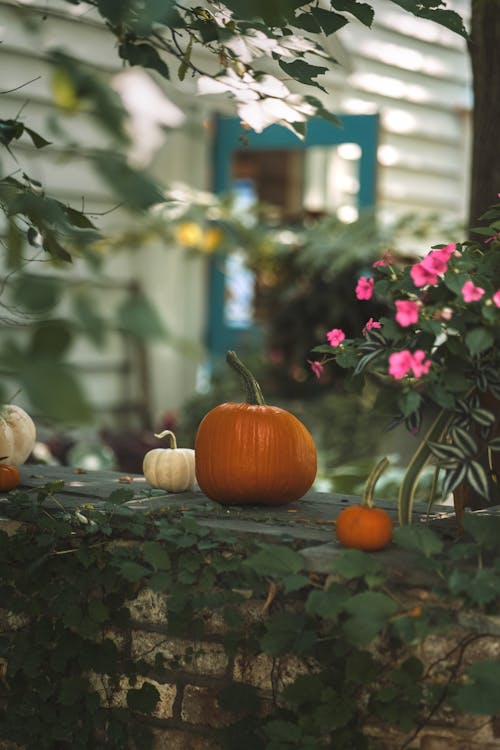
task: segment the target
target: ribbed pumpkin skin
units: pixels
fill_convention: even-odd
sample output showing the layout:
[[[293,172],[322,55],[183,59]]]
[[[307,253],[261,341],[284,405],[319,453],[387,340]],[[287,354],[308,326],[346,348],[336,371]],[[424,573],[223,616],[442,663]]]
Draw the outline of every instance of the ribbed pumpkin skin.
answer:
[[[360,505],[355,505],[343,509],[336,519],[336,538],[345,547],[354,548],[365,551],[375,551],[386,547],[392,539],[393,523],[391,517],[382,509],[375,507],[364,507]]]
[[[32,419],[22,408],[15,405],[4,405],[0,410],[0,463],[18,466],[24,463],[32,451],[36,440],[36,429]]]
[[[145,455],[143,462],[143,472],[146,479],[151,486],[173,492],[181,492],[193,489],[195,481],[194,450],[190,449],[162,449],[158,448],[150,451]]]
[[[210,499],[225,505],[251,504],[282,505],[295,501],[309,490],[315,478],[317,469],[317,457],[315,445],[311,435],[302,423],[290,413],[278,407],[243,403],[224,403],[208,412],[199,425],[195,442],[196,478],[201,489]]]

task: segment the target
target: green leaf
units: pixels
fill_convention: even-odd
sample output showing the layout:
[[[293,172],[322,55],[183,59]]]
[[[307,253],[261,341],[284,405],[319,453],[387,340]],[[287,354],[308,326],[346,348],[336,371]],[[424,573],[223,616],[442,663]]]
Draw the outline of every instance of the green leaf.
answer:
[[[463,520],[463,527],[472,537],[476,542],[485,548],[494,550],[498,548],[498,542],[500,538],[500,517],[497,515],[482,515],[475,513],[465,513]]]
[[[135,583],[149,576],[151,572],[150,568],[148,568],[133,561],[129,560],[119,561],[118,560],[117,565],[122,576],[127,580],[133,583]]]
[[[53,320],[42,323],[35,328],[32,334],[29,350],[29,353],[35,358],[47,357],[53,359],[59,359],[66,354],[73,340],[73,333],[68,322],[61,320]]]
[[[344,16],[335,12],[317,7],[312,7],[310,13],[317,22],[321,30],[327,35],[335,33],[348,23],[348,19]]]
[[[99,152],[92,158],[96,169],[128,208],[137,211],[143,211],[165,199],[156,183],[145,173],[134,169],[127,164],[123,156],[113,152]]]
[[[452,442],[461,452],[465,457],[475,456],[478,451],[478,447],[474,438],[462,428],[457,427],[453,427],[450,431]]]
[[[301,739],[302,733],[297,723],[278,719],[268,721],[265,725],[264,730],[271,742],[280,743],[285,743],[279,746],[285,748],[288,746],[298,747],[298,743]]]
[[[59,279],[33,274],[22,274],[16,278],[13,289],[14,300],[16,304],[26,309],[36,313],[47,313],[58,304],[62,293],[62,286]]]
[[[78,381],[72,371],[58,360],[40,359],[30,362],[26,362],[19,373],[19,380],[28,397],[39,413],[48,419],[66,423],[70,422],[79,423],[88,422],[91,418],[91,410],[87,399]]]
[[[144,560],[152,566],[155,570],[166,571],[170,569],[171,565],[170,557],[165,547],[161,544],[157,542],[145,542],[143,546],[143,554]]]
[[[156,310],[145,296],[138,292],[132,296],[127,298],[119,307],[117,311],[117,324],[120,329],[140,339],[149,341],[158,340],[166,341],[167,337],[167,332]]]
[[[332,620],[336,619],[343,609],[351,594],[348,588],[337,583],[333,583],[328,589],[323,591],[317,590],[310,592],[305,605],[305,611],[310,615]]]
[[[348,580],[356,578],[361,578],[370,577],[374,575],[380,575],[382,568],[380,563],[371,555],[356,549],[350,549],[344,551],[341,555],[335,558],[332,565],[332,571],[344,578]]]
[[[294,79],[305,84],[313,85],[326,92],[326,89],[314,80],[317,76],[322,75],[329,70],[327,67],[313,65],[300,58],[298,58],[290,62],[279,59],[279,65],[285,73]]]
[[[402,415],[406,418],[411,414],[417,411],[420,407],[422,399],[419,393],[413,390],[409,390],[399,395],[398,400],[398,405],[401,410]]]
[[[255,553],[245,560],[244,565],[249,567],[260,576],[274,576],[281,577],[299,573],[304,567],[304,558],[297,552],[283,545],[271,544],[267,544],[261,548],[259,552]]]
[[[467,472],[467,463],[459,463],[456,467],[446,472],[442,487],[442,495],[445,497],[455,489],[460,484],[465,480]]]
[[[488,479],[484,468],[478,461],[472,460],[467,465],[466,479],[474,490],[480,494],[484,498],[489,499],[490,491]]]
[[[330,5],[338,11],[349,12],[354,16],[362,23],[368,27],[371,27],[374,19],[374,9],[368,4],[361,2],[357,2],[357,0],[330,0]]]
[[[500,662],[496,660],[482,660],[469,667],[467,671],[467,676],[472,682],[459,687],[452,702],[460,710],[466,713],[471,713],[483,715],[496,715],[500,710]]]
[[[408,525],[394,529],[393,538],[397,545],[404,549],[417,551],[423,554],[427,558],[440,553],[443,549],[443,543],[438,535],[427,527],[422,525]]]
[[[256,713],[260,705],[258,689],[253,686],[242,683],[232,683],[221,689],[217,695],[217,699],[220,706],[225,710],[239,713],[243,707],[247,713]]]
[[[42,148],[48,145],[51,145],[51,143],[36,132],[28,127],[24,126],[24,130],[29,136],[34,146],[38,149]]]
[[[140,689],[130,689],[127,693],[127,705],[131,710],[146,714],[151,714],[155,709],[157,704],[160,699],[160,695],[156,687],[152,684],[148,682],[144,682]]]
[[[102,317],[97,314],[97,301],[87,294],[82,292],[75,295],[73,302],[73,310],[77,320],[81,327],[81,332],[89,338],[96,346],[101,347],[104,345],[106,334],[106,323]]]
[[[487,328],[482,327],[480,328],[475,328],[467,332],[465,336],[465,343],[472,356],[477,355],[491,348],[494,343],[494,336]]]
[[[163,77],[169,81],[170,76],[168,66],[160,56],[155,48],[149,44],[143,43],[135,44],[128,41],[119,45],[118,52],[121,58],[128,61],[133,66],[138,66],[155,70]]]
[[[381,592],[367,591],[355,595],[346,602],[345,609],[350,616],[343,625],[343,631],[348,640],[357,645],[368,645],[379,632],[385,627],[392,615],[396,612],[397,606],[393,599]]]

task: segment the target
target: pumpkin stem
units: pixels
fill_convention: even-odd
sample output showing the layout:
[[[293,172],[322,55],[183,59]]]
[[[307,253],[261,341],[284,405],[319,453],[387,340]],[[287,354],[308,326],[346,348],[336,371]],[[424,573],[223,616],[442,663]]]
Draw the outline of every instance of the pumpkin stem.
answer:
[[[265,401],[260,386],[255,378],[248,368],[243,364],[234,351],[228,351],[226,357],[227,362],[242,378],[244,382],[246,390],[246,401],[248,404],[261,406],[265,405]]]
[[[165,430],[158,434],[156,433],[153,435],[157,438],[160,439],[166,436],[169,436],[170,440],[169,439],[171,449],[177,449],[177,445],[176,438],[173,432],[169,430]]]
[[[376,483],[389,464],[389,460],[386,456],[378,462],[372,470],[368,478],[363,492],[362,501],[362,506],[365,507],[372,508],[374,504],[373,501],[373,496]]]

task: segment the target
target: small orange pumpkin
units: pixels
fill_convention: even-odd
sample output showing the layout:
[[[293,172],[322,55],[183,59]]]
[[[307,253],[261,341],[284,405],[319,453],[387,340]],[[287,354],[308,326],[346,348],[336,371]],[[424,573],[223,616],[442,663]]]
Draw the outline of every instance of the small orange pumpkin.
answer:
[[[0,464],[0,492],[6,492],[17,487],[20,482],[20,474],[19,470],[16,466],[8,464]],[[3,456],[0,461],[4,460]]]
[[[235,352],[229,351],[226,358],[228,363],[242,378],[246,387],[247,403],[224,403],[209,411],[200,423],[195,440],[195,457],[196,477],[201,490],[210,498],[224,505],[252,504],[273,505],[284,505],[297,500],[309,490],[315,478],[317,469],[317,456],[314,441],[307,429],[295,416],[282,408],[266,405],[259,385],[253,375],[239,359]]]
[[[336,522],[336,539],[344,546],[365,551],[374,551],[382,549],[388,545],[392,539],[393,521],[387,512],[380,508],[375,507],[373,503],[373,493],[376,482],[388,464],[388,459],[384,457],[375,467],[368,479],[363,495],[361,504],[345,507],[338,516]]]

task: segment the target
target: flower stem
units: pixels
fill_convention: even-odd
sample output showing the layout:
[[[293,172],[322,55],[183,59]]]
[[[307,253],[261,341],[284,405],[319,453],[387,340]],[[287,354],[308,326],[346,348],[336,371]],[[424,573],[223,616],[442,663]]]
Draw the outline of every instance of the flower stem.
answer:
[[[246,393],[246,401],[248,404],[261,406],[266,404],[260,387],[256,379],[247,367],[243,364],[234,351],[228,351],[226,357],[227,362],[242,378],[245,385]]]
[[[156,433],[153,435],[157,438],[160,439],[166,436],[169,436],[170,448],[175,450],[176,448],[177,450],[177,445],[176,438],[173,432],[169,430],[165,430],[158,434]]]
[[[373,501],[373,496],[376,483],[389,464],[389,459],[386,456],[375,465],[368,477],[363,493],[362,500],[362,507],[372,508],[374,504]]]

